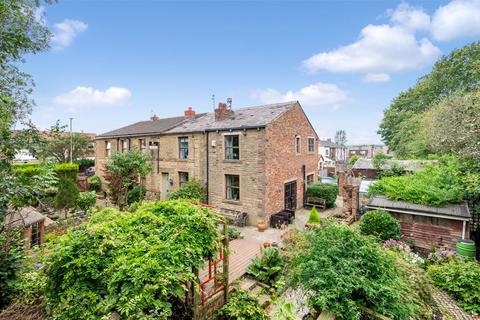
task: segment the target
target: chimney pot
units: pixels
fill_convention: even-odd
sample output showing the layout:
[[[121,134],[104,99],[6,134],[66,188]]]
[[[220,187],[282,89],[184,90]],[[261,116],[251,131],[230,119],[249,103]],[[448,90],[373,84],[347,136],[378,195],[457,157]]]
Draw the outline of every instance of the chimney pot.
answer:
[[[233,110],[232,110],[226,106],[228,105],[225,103],[220,102],[218,105],[218,108],[214,110],[215,114],[215,121],[223,120],[233,114]]]
[[[159,120],[159,118],[155,113],[150,119],[152,120],[150,121],[155,121]]]

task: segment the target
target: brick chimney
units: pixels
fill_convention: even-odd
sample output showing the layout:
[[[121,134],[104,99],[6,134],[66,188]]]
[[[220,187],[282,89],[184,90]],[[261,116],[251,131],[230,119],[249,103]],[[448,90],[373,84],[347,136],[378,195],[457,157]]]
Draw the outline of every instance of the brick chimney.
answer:
[[[214,110],[215,112],[215,121],[223,120],[233,114],[233,110],[227,106],[227,103],[219,103],[218,106],[218,108]]]
[[[190,119],[194,117],[195,117],[196,113],[192,108],[193,107],[188,107],[188,109],[184,111],[184,116],[186,119]]]
[[[155,113],[153,116],[152,115],[150,119],[151,121],[155,121],[159,120],[159,118]]]

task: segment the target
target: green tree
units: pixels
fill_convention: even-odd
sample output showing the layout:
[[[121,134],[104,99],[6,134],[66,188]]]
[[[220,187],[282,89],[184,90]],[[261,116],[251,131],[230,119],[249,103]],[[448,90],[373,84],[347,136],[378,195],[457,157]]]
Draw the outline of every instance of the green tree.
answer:
[[[89,145],[92,143],[91,139],[88,135],[80,133],[72,133],[71,138],[69,133],[65,132],[66,126],[62,125],[58,121],[55,125],[51,127],[46,136],[41,143],[41,147],[39,147],[38,156],[43,159],[53,159],[61,163],[70,162],[70,153],[72,153],[71,159],[75,160],[80,158],[87,153]]]
[[[105,165],[105,179],[107,182],[111,199],[115,203],[122,209],[128,204],[128,194],[134,187],[139,185],[142,178],[145,178],[148,173],[150,173],[153,168],[150,162],[150,157],[147,155],[137,150],[131,150],[124,152],[120,152],[114,153]]]
[[[454,93],[459,92],[463,93],[473,91],[480,87],[480,42],[475,42],[460,49],[452,51],[449,55],[444,57],[437,61],[432,71],[418,80],[417,84],[399,95],[384,112],[384,117],[380,126],[379,133],[386,144],[400,156],[406,157],[411,155],[416,156],[421,156],[429,152],[424,143],[424,133],[418,132],[422,127],[422,114],[428,110],[436,103],[442,99]],[[409,140],[413,143],[408,146]],[[407,141],[407,147],[404,146]]]

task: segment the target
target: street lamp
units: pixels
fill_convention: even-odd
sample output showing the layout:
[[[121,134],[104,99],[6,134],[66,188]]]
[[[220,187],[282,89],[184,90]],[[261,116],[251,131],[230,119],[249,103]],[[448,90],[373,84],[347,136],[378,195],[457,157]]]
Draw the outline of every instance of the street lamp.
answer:
[[[73,149],[73,142],[72,127],[72,123],[73,119],[71,116],[70,121],[70,163],[73,163],[73,157],[72,159]]]

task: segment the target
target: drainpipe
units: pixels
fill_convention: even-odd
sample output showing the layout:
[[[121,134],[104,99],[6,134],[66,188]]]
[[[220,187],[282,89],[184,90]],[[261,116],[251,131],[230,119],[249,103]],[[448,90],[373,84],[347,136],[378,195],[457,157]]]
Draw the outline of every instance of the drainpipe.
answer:
[[[209,133],[208,131],[204,131],[204,133],[206,136],[206,177],[206,203],[209,204]]]
[[[303,203],[303,207],[305,207],[306,203],[306,171],[306,165],[302,165],[302,169],[303,183],[303,197],[302,201]]]

